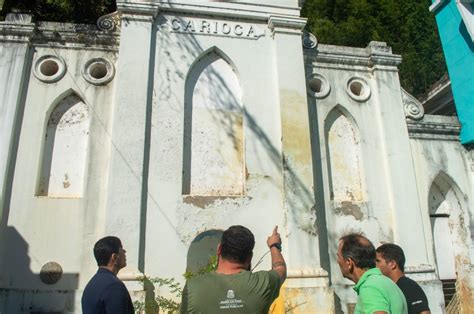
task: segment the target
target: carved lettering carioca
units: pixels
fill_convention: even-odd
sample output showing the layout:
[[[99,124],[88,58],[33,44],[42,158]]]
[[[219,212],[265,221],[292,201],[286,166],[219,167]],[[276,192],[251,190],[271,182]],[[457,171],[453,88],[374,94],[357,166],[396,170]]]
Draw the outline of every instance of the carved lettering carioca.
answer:
[[[256,25],[217,21],[199,20],[195,20],[179,18],[168,19],[171,31],[175,32],[199,34],[211,34],[247,38],[252,39],[256,39],[264,35],[264,31],[258,28]]]

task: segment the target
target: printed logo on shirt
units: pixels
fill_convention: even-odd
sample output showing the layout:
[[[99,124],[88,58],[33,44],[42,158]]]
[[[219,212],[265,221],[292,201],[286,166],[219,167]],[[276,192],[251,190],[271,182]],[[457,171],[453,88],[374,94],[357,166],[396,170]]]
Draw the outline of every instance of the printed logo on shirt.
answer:
[[[413,305],[418,304],[424,302],[422,300],[418,300],[411,303],[411,305]]]
[[[222,309],[228,309],[243,308],[244,304],[242,300],[236,298],[234,290],[228,290],[226,295],[226,299],[219,302],[219,308]]]

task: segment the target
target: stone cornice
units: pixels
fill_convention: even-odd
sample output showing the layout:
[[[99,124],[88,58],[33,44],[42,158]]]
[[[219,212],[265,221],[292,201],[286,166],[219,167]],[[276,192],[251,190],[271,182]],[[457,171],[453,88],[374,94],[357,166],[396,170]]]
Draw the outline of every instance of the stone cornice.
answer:
[[[422,120],[416,121],[411,120],[407,120],[407,125],[410,138],[420,139],[439,140],[444,140],[459,141],[459,136],[461,127],[456,117],[436,116],[429,115],[425,115]]]
[[[117,11],[121,13],[122,15],[126,14],[127,15],[146,15],[154,17],[158,14],[159,8],[159,4],[154,2],[138,3],[131,3],[117,2]]]
[[[322,268],[309,268],[295,269],[289,268],[288,271],[287,277],[290,278],[324,278],[328,277],[328,272]]]
[[[6,21],[0,23],[0,42],[21,42],[30,43],[35,46],[58,47],[69,49],[78,49],[85,48],[93,50],[101,50],[114,51],[118,49],[119,36],[119,32],[110,31],[106,32],[98,30],[95,25],[48,22],[43,22],[31,23],[31,16],[24,14],[8,14]]]
[[[271,30],[273,34],[278,33],[296,34],[300,35],[307,22],[307,19],[303,18],[290,17],[286,16],[270,16],[268,20],[268,26],[270,30]]]
[[[26,24],[18,24],[14,23],[2,22],[0,25],[0,41],[5,42],[29,42],[36,29],[36,25],[32,23]]]
[[[390,48],[383,42],[372,42],[365,48],[359,48],[327,45],[319,44],[315,50],[305,50],[305,58],[307,62],[317,63],[319,65],[327,64],[339,67],[343,66],[357,67],[357,66],[375,69],[381,69],[387,71],[398,71],[397,67],[401,62],[401,56],[392,53]]]

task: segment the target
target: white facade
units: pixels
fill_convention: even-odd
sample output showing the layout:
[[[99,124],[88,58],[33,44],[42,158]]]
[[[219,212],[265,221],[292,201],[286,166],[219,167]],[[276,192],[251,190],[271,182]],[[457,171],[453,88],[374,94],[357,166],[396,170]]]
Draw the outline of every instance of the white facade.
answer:
[[[143,299],[145,295],[139,276],[183,279],[182,273],[205,264],[220,231],[236,223],[249,227],[256,236],[254,263],[267,251],[265,240],[274,225],[279,225],[289,276],[273,311],[300,313],[349,312],[357,297],[341,274],[335,259],[338,238],[349,230],[362,231],[378,246],[382,242],[395,242],[406,250],[408,275],[420,282],[427,292],[433,314],[445,311],[440,279],[451,276],[471,288],[472,225],[473,165],[472,154],[459,144],[456,119],[423,115],[421,105],[401,89],[397,69],[402,59],[383,43],[373,41],[366,49],[317,45],[313,37],[301,34],[306,21],[299,17],[298,0],[272,1],[118,1],[118,13],[100,18],[97,29],[92,26],[32,22],[16,14],[0,24],[1,121],[0,146],[1,209],[0,312],[45,311],[80,312],[81,291],[96,269],[92,253],[93,242],[105,235],[120,236],[127,252],[128,266],[119,273],[136,299]],[[450,249],[452,258],[441,263],[440,251]],[[270,268],[268,256],[257,269]],[[449,233],[451,242],[440,241]],[[167,294],[158,288],[150,293]]]

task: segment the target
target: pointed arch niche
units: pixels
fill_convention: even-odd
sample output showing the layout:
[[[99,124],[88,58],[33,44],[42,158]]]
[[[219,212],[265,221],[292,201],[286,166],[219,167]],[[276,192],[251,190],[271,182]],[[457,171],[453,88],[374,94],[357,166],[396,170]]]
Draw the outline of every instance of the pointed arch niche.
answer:
[[[61,99],[54,108],[48,118],[43,146],[42,159],[39,182],[37,192],[37,196],[60,197],[69,198],[78,197],[82,197],[83,193],[89,130],[89,107],[74,93],[68,93],[68,95]]]
[[[456,268],[456,256],[464,253],[463,247],[467,248],[466,238],[462,239],[458,236],[464,232],[456,232],[455,228],[461,230],[467,230],[467,226],[464,225],[467,220],[462,217],[465,215],[463,207],[464,202],[459,189],[452,179],[442,171],[435,179],[432,184],[429,192],[428,201],[433,235],[435,254],[437,262],[440,279],[455,279],[457,271]]]
[[[183,195],[220,196],[231,196],[244,195],[244,168],[243,117],[242,94],[238,77],[235,68],[229,58],[221,51],[215,47],[202,54],[194,64],[188,74],[185,87],[184,145],[183,154]]]
[[[466,210],[466,204],[462,192],[452,178],[443,172],[440,172],[434,179],[429,191],[428,202],[432,231],[434,250],[438,275],[443,284],[443,290],[445,298],[445,304],[449,303],[453,296],[451,287],[458,280],[464,280],[468,274],[463,268],[470,263],[470,257],[469,250],[472,245],[472,242],[469,236],[469,219]]]
[[[360,147],[359,133],[353,119],[344,108],[338,105],[329,113],[325,121],[325,131],[327,150],[331,200],[338,202],[359,202],[364,201],[365,197],[362,174],[361,150]]]

